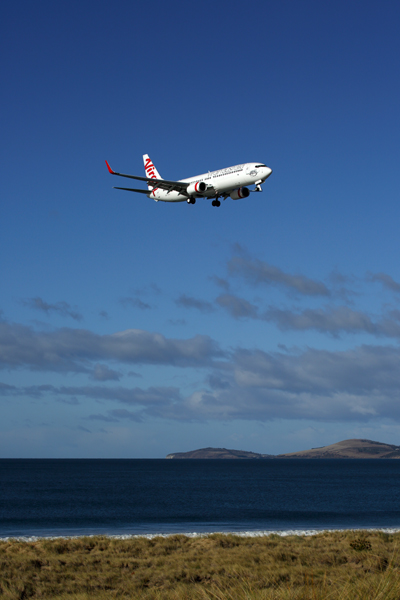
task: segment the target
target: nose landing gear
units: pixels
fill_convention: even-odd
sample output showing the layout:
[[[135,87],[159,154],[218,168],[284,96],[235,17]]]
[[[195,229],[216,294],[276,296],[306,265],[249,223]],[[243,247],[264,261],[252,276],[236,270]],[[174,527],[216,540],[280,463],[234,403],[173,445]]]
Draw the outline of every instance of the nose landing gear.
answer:
[[[190,204],[194,204],[196,203],[196,199],[192,197],[191,197],[187,199],[187,203]]]

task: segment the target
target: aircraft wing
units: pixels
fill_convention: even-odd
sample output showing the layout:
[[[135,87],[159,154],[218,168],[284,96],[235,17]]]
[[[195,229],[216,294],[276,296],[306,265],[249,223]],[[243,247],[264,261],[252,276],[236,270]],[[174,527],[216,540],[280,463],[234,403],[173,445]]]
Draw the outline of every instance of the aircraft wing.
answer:
[[[126,174],[118,173],[112,170],[110,166],[107,161],[105,161],[109,172],[111,174],[133,179],[145,182],[155,187],[168,191],[176,191],[185,195],[189,184],[188,182],[171,181],[163,179],[159,179],[136,176]],[[128,188],[116,188],[119,189],[130,189]],[[146,193],[150,193],[147,190]],[[131,190],[134,191],[139,191],[137,190]]]

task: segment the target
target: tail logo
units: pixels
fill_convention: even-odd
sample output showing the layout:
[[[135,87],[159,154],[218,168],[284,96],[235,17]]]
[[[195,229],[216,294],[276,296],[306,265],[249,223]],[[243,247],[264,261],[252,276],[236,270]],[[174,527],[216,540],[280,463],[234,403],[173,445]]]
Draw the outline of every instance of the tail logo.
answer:
[[[146,175],[148,178],[152,178],[156,179],[157,178],[154,170],[155,168],[150,158],[147,158],[145,164],[145,169]]]

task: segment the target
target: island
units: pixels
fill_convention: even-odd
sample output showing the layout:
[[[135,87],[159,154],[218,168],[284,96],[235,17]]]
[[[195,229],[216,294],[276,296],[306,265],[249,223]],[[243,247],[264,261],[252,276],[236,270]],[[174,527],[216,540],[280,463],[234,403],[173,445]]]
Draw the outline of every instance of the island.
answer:
[[[316,459],[320,458],[337,459],[378,459],[382,458],[387,459],[393,459],[400,458],[400,446],[382,443],[366,439],[349,439],[328,446],[284,454],[278,455],[277,458],[308,458]]]
[[[213,448],[210,447],[186,452],[179,452],[167,455],[166,459],[257,459],[274,458],[274,456],[261,454],[247,451],[222,448]]]
[[[278,455],[262,454],[248,451],[209,447],[186,452],[177,452],[166,455],[166,459],[277,459],[294,458],[317,459],[393,459],[400,458],[400,446],[373,441],[365,439],[349,439],[331,445]]]

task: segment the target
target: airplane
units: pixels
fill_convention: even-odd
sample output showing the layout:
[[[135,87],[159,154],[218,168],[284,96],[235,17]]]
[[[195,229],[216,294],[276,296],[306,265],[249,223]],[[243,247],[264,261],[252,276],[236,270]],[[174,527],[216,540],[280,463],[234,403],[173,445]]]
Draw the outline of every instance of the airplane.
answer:
[[[229,197],[234,200],[248,197],[251,191],[256,192],[262,192],[261,184],[272,174],[272,169],[261,163],[245,163],[219,170],[177,181],[163,180],[149,157],[146,153],[143,157],[146,177],[134,176],[113,171],[107,161],[105,161],[110,174],[147,182],[148,190],[120,187],[113,187],[117,189],[145,194],[156,201],[171,202],[181,202],[185,201],[189,204],[195,204],[197,198],[203,198],[212,199],[212,206],[219,207],[221,203],[219,197],[225,200]],[[247,186],[255,184],[255,190],[249,190]]]

